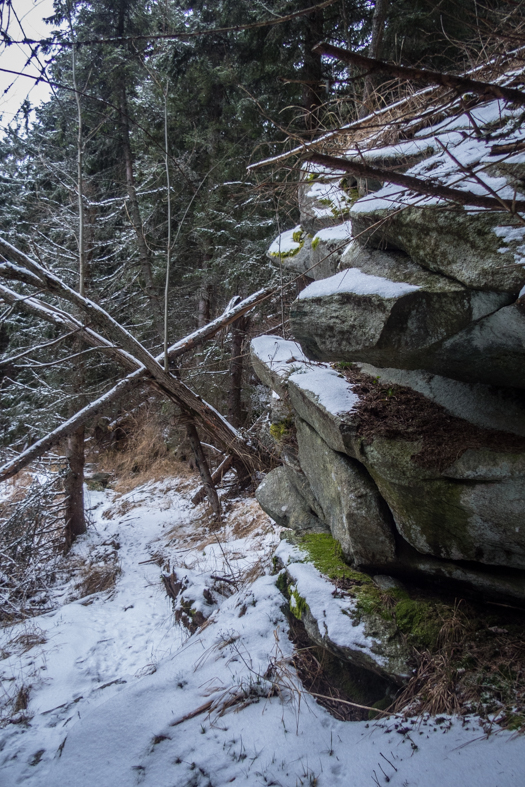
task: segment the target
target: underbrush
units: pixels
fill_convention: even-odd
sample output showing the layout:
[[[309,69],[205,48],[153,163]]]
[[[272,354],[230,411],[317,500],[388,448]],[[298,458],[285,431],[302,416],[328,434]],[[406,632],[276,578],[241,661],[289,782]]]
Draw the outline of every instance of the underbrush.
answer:
[[[56,569],[64,550],[64,517],[63,482],[61,472],[33,475],[23,474],[11,486],[11,490],[0,504],[0,623],[10,623],[41,612],[45,606],[48,586],[54,581]]]
[[[99,450],[92,458],[96,463],[98,469],[107,473],[112,481],[111,486],[118,494],[125,494],[140,486],[150,482],[158,482],[170,477],[176,477],[184,482],[196,477],[190,465],[177,457],[172,447],[168,444],[167,435],[168,428],[164,419],[158,409],[148,407],[128,416],[123,425],[119,426],[121,437],[117,446]]]

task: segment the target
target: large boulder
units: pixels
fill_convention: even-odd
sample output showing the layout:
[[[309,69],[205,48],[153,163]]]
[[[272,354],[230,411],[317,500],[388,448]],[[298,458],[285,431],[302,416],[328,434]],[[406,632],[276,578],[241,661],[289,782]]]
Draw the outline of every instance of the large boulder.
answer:
[[[444,370],[453,377],[464,380],[476,380],[486,384],[525,388],[525,299],[521,298],[516,302],[470,325],[444,342],[436,354],[435,368]]]
[[[491,429],[525,436],[525,400],[521,391],[508,388],[499,388],[479,383],[467,383],[419,370],[405,370],[393,368],[379,368],[369,364],[356,364],[357,369],[384,385],[399,385],[422,394],[431,402],[441,406],[449,414],[485,429]],[[505,309],[495,314],[506,311]]]
[[[286,566],[278,584],[287,593],[291,612],[303,622],[310,638],[317,644],[358,668],[368,670],[388,680],[403,685],[409,678],[410,647],[398,628],[393,616],[385,608],[385,598],[366,574],[354,571],[343,563],[337,553],[337,543],[325,535],[308,537],[306,544],[313,552],[313,560],[307,548],[298,548],[287,539],[281,542],[275,556]],[[387,597],[390,603],[397,601],[395,592]],[[334,578],[339,579],[339,583],[332,583]],[[316,559],[319,555],[323,555],[320,561]]]
[[[362,464],[330,448],[306,422],[296,419],[300,465],[324,514],[323,520],[329,525],[332,535],[340,544],[346,559],[355,566],[386,566],[395,560],[395,547],[393,522],[389,510],[380,496],[376,486]]]
[[[352,197],[351,188],[356,185],[356,179],[346,176],[344,172],[338,173],[325,170],[321,167],[308,164],[309,171],[305,172],[298,189],[298,198],[301,224],[307,232],[313,234],[324,228],[333,226],[340,223],[342,218],[346,218],[348,211],[353,199],[358,196],[356,191]]]
[[[312,236],[304,231],[300,224],[294,228],[280,233],[270,246],[267,253],[271,259],[284,265],[296,273],[302,274],[306,272],[310,265],[311,240]]]
[[[323,229],[316,233],[311,242],[310,262],[308,272],[308,276],[316,280],[320,280],[335,274],[338,270],[344,253],[351,240],[351,226],[349,222],[345,223]]]
[[[328,528],[318,517],[299,490],[305,491],[308,496],[306,479],[294,478],[294,471],[285,466],[275,468],[267,475],[254,493],[262,509],[279,525],[300,532],[327,532]],[[311,500],[310,501],[318,509],[316,504]],[[310,492],[309,496],[314,497]]]
[[[291,308],[292,330],[307,355],[315,360],[332,361],[361,361],[380,366],[427,370],[445,375],[449,352],[436,357],[441,344],[478,320],[510,303],[512,297],[505,293],[471,290],[445,277],[430,273],[406,258],[390,257],[385,254],[372,255],[364,253],[361,267],[348,268],[325,280],[312,283],[301,292]]]
[[[253,339],[250,346],[251,362],[255,372],[262,382],[282,397],[286,397],[288,377],[296,371],[305,371],[310,368],[311,363],[304,353],[301,347],[297,342],[285,340],[275,335],[264,335]]]
[[[393,514],[397,529],[404,539],[420,553],[448,560],[469,561],[496,566],[525,569],[525,528],[523,524],[523,501],[525,497],[525,441],[522,440],[521,452],[514,441],[515,452],[505,450],[505,436],[502,435],[501,451],[479,448],[466,450],[461,457],[443,469],[426,462],[423,466],[418,460],[423,447],[421,441],[379,436],[363,444],[364,462]],[[509,447],[513,446],[512,436],[507,436]]]
[[[517,224],[510,214],[457,207],[444,210],[442,205],[428,204],[421,207],[406,204],[401,210],[398,203],[399,187],[387,186],[375,194],[361,199],[352,206],[350,213],[354,238],[359,235],[361,242],[377,248],[388,247],[406,252],[413,261],[430,270],[452,278],[468,287],[491,291],[504,291],[516,297],[525,283],[525,271],[521,264],[525,258],[524,254],[525,228]]]

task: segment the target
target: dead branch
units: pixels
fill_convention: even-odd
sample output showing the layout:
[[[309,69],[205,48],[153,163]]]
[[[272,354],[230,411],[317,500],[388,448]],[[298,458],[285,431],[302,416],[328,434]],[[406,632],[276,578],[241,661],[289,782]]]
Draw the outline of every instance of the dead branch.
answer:
[[[214,486],[221,482],[222,479],[231,467],[233,463],[233,456],[227,456],[213,473],[211,477]],[[192,498],[192,504],[197,505],[203,501],[206,494],[206,489],[204,486],[199,488]]]
[[[402,79],[451,88],[462,94],[471,92],[486,98],[502,99],[520,105],[525,105],[525,93],[517,89],[480,81],[465,77],[422,69],[397,65],[367,57],[327,43],[322,41],[313,48],[314,53],[323,55],[365,68],[368,74],[373,73],[382,73]]]
[[[453,201],[466,206],[472,206],[501,211],[506,210],[511,213],[518,211],[525,211],[525,201],[519,200],[508,203],[502,199],[485,196],[420,179],[415,177],[392,171],[369,166],[364,163],[318,153],[312,153],[308,155],[307,161],[325,166],[329,169],[347,172],[361,178],[368,178],[401,186],[416,193],[423,194]]]
[[[63,439],[71,434],[91,418],[103,411],[108,405],[119,400],[142,382],[152,382],[144,366],[140,364],[134,371],[99,398],[85,407],[50,433],[0,468],[0,482],[12,477]],[[264,288],[253,294],[206,325],[172,345],[167,352],[172,360],[193,349],[214,336],[217,332],[256,306],[273,292],[273,288]],[[36,298],[27,298],[0,284],[0,297],[8,303],[20,306],[32,314],[62,327],[67,327],[80,334],[86,342],[100,346],[109,346],[105,339],[84,326],[73,317],[60,310],[55,310],[47,304],[40,304]],[[132,368],[138,363],[131,358],[127,368]],[[163,357],[162,353],[155,360],[160,363]],[[125,358],[118,358],[124,365]]]

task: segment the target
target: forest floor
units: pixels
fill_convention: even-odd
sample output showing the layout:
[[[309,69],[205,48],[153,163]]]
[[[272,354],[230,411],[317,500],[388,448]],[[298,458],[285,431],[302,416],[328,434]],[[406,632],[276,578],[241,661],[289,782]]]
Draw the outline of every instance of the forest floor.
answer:
[[[293,650],[281,594],[272,575],[272,554],[279,541],[279,530],[249,496],[226,502],[225,522],[218,528],[208,520],[204,505],[194,508],[190,501],[198,479],[189,476],[148,483],[126,491],[87,491],[90,527],[63,562],[47,601],[51,611],[4,628],[0,634],[0,713],[0,785],[92,787],[221,787],[226,784],[337,787],[365,787],[389,783],[397,787],[510,787],[522,783],[525,758],[525,736],[491,727],[474,716],[402,719],[394,716],[366,721],[339,721],[305,692],[292,664]]]

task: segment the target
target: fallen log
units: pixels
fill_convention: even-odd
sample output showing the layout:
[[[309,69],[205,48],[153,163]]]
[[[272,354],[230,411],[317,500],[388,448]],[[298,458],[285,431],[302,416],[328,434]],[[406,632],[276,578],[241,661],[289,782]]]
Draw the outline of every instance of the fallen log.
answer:
[[[499,211],[506,210],[513,214],[519,211],[525,211],[525,201],[517,200],[510,203],[498,197],[493,197],[476,194],[414,177],[393,171],[370,166],[354,160],[350,160],[318,153],[312,153],[307,156],[307,161],[319,164],[333,170],[348,172],[358,177],[374,179],[383,182],[389,182],[419,194],[434,196],[456,202],[466,206],[480,207]]]
[[[331,57],[350,64],[360,66],[366,69],[367,75],[374,73],[381,73],[402,79],[451,88],[462,94],[470,92],[486,98],[503,99],[518,105],[525,105],[525,93],[520,90],[456,75],[411,67],[402,66],[374,59],[321,41],[312,49],[313,53]]]
[[[0,285],[0,296],[7,302],[16,304],[46,319],[78,332],[91,345],[109,353],[132,373],[105,395],[88,406],[52,433],[0,469],[0,481],[9,478],[67,434],[72,433],[82,423],[110,402],[114,401],[136,385],[141,379],[148,382],[195,418],[196,422],[251,470],[266,465],[259,453],[211,406],[179,380],[161,367],[162,354],[156,359],[132,336],[98,305],[80,295],[63,283],[60,279],[0,237],[0,250],[4,256],[15,260],[16,265],[8,262],[0,266],[0,270],[5,276],[48,291],[72,303],[117,341],[111,342],[63,310],[39,302],[37,298],[24,296]],[[271,290],[267,289],[255,294],[221,317],[177,343],[169,350],[172,357],[186,352],[250,309],[270,294]]]

